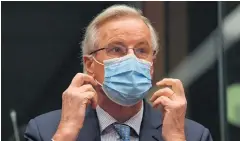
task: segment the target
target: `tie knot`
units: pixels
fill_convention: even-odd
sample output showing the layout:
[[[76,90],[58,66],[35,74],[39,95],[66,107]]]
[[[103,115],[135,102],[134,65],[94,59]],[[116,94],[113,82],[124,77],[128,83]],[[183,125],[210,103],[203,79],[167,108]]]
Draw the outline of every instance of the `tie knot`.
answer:
[[[114,124],[114,127],[117,132],[122,140],[123,141],[130,141],[130,127],[128,125],[122,124]]]

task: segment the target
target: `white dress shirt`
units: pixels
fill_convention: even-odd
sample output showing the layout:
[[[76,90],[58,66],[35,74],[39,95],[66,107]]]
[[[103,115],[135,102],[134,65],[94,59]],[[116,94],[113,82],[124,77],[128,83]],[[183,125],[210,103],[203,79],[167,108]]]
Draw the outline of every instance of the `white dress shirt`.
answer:
[[[118,121],[116,120],[99,106],[97,106],[96,110],[99,122],[100,131],[101,137],[101,141],[120,141],[120,137],[116,131],[115,130],[112,124]],[[143,116],[143,112],[144,108],[143,103],[142,106],[139,112],[135,115],[125,122],[123,123],[131,127],[131,133],[130,140],[133,141],[139,141],[139,138],[140,128]]]

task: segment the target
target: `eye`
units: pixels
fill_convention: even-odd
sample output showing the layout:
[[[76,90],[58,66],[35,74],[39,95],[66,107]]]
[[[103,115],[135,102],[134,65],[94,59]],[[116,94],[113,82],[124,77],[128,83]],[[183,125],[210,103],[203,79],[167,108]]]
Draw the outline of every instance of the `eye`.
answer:
[[[140,48],[139,51],[139,52],[144,53],[146,52],[144,48]]]
[[[126,50],[125,52],[126,49],[124,47],[116,45],[113,45],[107,48],[107,53],[109,56],[120,57],[124,55],[125,55]]]
[[[115,46],[111,48],[111,51],[114,52],[119,53],[117,52],[122,52],[122,51],[121,47],[117,46]]]
[[[135,52],[136,50],[136,53],[144,54],[149,52],[148,51],[147,49],[142,47],[143,48],[136,48]]]

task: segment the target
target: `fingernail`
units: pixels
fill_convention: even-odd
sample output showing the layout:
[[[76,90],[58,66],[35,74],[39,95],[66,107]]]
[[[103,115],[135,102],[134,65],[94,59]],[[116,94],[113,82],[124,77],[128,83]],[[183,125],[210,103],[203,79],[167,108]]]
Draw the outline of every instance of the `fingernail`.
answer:
[[[160,81],[156,83],[156,85],[160,85],[161,83],[161,81]]]
[[[152,98],[151,98],[148,100],[152,102]]]

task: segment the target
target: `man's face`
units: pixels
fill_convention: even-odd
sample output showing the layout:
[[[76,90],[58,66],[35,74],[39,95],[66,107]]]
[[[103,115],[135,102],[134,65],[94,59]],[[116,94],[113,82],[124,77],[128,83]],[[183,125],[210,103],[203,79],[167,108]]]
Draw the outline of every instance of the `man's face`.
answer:
[[[147,26],[141,19],[133,17],[123,17],[107,21],[103,23],[102,22],[100,26],[99,24],[98,33],[98,40],[97,44],[98,49],[115,45],[123,46],[128,48],[145,48],[150,51],[153,52],[150,32],[148,27]],[[93,76],[98,82],[103,83],[104,79],[104,66],[98,63],[92,59],[91,60],[85,56],[84,60],[85,66],[87,71],[89,75]],[[114,57],[107,53],[106,49],[104,49],[94,54],[96,60],[102,63],[103,63],[103,61],[108,59],[112,59]],[[151,53],[148,57],[143,59],[153,63],[153,54]],[[128,54],[134,54],[134,51],[131,49],[129,49],[127,53]],[[153,67],[152,69],[151,74],[153,74]]]

